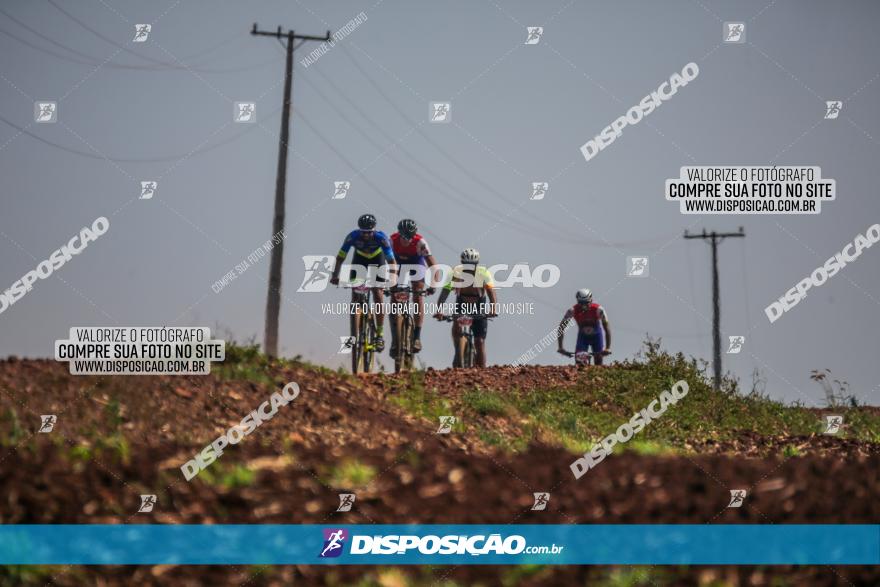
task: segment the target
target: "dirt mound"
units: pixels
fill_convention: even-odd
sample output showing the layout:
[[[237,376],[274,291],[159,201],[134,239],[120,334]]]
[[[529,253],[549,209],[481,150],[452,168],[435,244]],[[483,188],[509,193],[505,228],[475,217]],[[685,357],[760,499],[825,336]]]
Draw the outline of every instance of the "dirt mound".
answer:
[[[585,370],[579,372],[575,366],[536,366],[529,365],[516,367],[508,366],[493,366],[483,369],[452,369],[436,370],[429,367],[424,373],[424,384],[425,388],[439,391],[445,395],[455,395],[469,389],[490,389],[494,391],[503,392],[515,389],[532,390],[551,390],[555,388],[570,387],[576,385],[586,374]],[[410,374],[373,374],[363,377],[368,384],[386,391],[393,390],[410,382]]]
[[[488,448],[469,427],[438,435],[437,423],[407,414],[388,399],[408,384],[410,375],[352,377],[295,364],[274,369],[264,384],[207,377],[71,377],[64,366],[51,361],[0,361],[0,414],[6,414],[3,454],[0,459],[0,523],[762,523],[873,523],[880,518],[880,454],[863,443],[822,436],[785,438],[784,443],[816,447],[823,454],[765,459],[757,448],[767,439],[750,433],[727,443],[704,443],[694,448],[703,453],[737,452],[754,458],[733,458],[728,454],[658,457],[627,453],[611,456],[577,481],[568,467],[575,457],[563,449],[534,443],[515,455]],[[116,567],[74,569],[50,580],[58,584],[225,584],[354,583],[365,575],[377,580],[377,568],[276,567],[260,578],[241,567]],[[526,367],[467,371],[426,371],[423,385],[451,398],[475,386],[498,391],[573,386],[582,374],[567,367]],[[780,576],[799,585],[879,584],[878,569],[715,568],[670,575],[664,584],[695,584],[699,581],[726,578],[764,584]],[[300,384],[300,396],[240,444],[230,448],[201,475],[187,483],[178,467],[291,380]],[[466,584],[482,581],[494,585],[515,575],[519,584],[583,584],[607,571],[600,568],[549,568],[521,576],[523,570],[501,567],[463,567],[432,572],[410,568],[400,572],[432,581],[447,577]],[[151,514],[136,514],[142,493],[157,494],[159,503]],[[336,513],[340,492],[354,492],[358,497],[351,513]],[[48,434],[36,434],[40,414],[57,414],[56,429]],[[742,508],[727,508],[731,488],[749,490]],[[534,491],[551,493],[547,511],[531,511]]]

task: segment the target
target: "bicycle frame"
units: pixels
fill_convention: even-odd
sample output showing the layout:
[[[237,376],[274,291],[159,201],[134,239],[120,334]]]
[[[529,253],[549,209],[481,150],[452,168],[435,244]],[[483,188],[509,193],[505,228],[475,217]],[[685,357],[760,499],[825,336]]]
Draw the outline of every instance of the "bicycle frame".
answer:
[[[371,308],[372,288],[362,284],[351,284],[353,292],[352,300],[355,305],[352,311],[350,321],[350,331],[355,338],[352,350],[352,370],[353,374],[362,373],[369,373],[372,369],[374,356],[376,349],[374,340],[376,333],[376,320]]]
[[[471,326],[474,319],[485,317],[477,315],[460,315],[456,316],[445,316],[442,320],[456,323],[461,331],[461,336],[464,341],[464,348],[461,347],[461,341],[458,342],[459,346],[458,351],[460,366],[464,368],[474,367],[476,360],[476,349],[474,343],[474,338]],[[490,316],[485,318],[491,319]]]
[[[413,339],[415,323],[412,313],[408,309],[412,296],[421,296],[426,295],[426,290],[413,290],[409,285],[385,290],[391,297],[391,304],[404,303],[406,310],[399,315],[391,314],[392,326],[395,330],[395,338],[397,342],[397,352],[395,357],[395,373],[411,369],[414,357],[413,344]]]

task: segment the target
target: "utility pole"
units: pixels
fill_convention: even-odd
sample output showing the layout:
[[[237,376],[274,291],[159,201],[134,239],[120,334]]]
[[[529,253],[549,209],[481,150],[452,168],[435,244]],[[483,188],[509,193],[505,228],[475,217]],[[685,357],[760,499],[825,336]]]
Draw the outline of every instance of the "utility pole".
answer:
[[[287,157],[289,137],[289,121],[292,101],[291,94],[294,44],[294,40],[311,41],[330,41],[330,31],[328,30],[325,37],[296,35],[292,29],[283,34],[280,25],[275,32],[259,31],[255,22],[251,34],[257,36],[275,37],[280,42],[282,38],[286,39],[286,56],[285,79],[276,183],[273,223],[273,237],[284,229],[285,221],[285,201]],[[284,240],[280,239],[271,251],[264,340],[264,352],[271,357],[276,357],[278,353],[278,338],[282,273],[283,245]]]
[[[740,227],[738,233],[719,233],[715,232],[707,233],[705,229],[699,234],[692,235],[685,231],[684,239],[701,239],[709,241],[712,249],[713,325],[713,352],[714,384],[715,390],[720,390],[722,374],[721,352],[720,317],[720,297],[717,246],[727,237],[745,237],[744,229]]]

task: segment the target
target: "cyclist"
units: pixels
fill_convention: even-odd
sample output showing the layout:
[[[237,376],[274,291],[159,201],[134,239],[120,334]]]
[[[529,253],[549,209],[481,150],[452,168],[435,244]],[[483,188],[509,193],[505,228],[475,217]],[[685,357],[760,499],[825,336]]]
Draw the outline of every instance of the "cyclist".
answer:
[[[410,274],[400,276],[410,280],[413,292],[422,291],[425,287],[425,265],[429,268],[434,266],[436,262],[425,239],[418,232],[417,223],[411,219],[403,219],[398,224],[398,232],[391,235],[392,250],[400,266],[409,265]],[[424,296],[414,294],[413,299],[418,304],[418,311],[414,318],[413,341],[413,352],[418,353],[422,348],[420,336],[424,318],[425,306]],[[396,338],[397,328],[392,325],[392,341],[391,352],[392,356],[396,356],[397,344]],[[426,292],[433,295],[434,289],[429,287]]]
[[[495,309],[497,302],[493,279],[486,267],[478,264],[480,259],[480,253],[475,248],[467,248],[461,254],[461,264],[454,268],[451,277],[444,286],[438,300],[438,305],[442,307],[454,287],[456,294],[456,306],[477,304],[478,308],[488,310],[474,315],[471,330],[473,334],[477,366],[486,367],[486,357],[485,342],[488,325],[488,318],[496,316]],[[454,368],[460,367],[462,335],[460,326],[453,320],[452,335],[455,353],[453,363]],[[439,311],[433,315],[438,320],[443,318],[443,312]],[[486,304],[487,297],[490,304],[487,309]]]
[[[576,352],[584,352],[591,351],[597,365],[601,365],[603,361],[603,356],[610,353],[611,341],[611,332],[606,312],[602,306],[593,302],[592,292],[588,289],[581,289],[576,292],[576,304],[567,310],[559,326],[558,333],[558,352],[569,356],[563,348],[564,331],[570,320],[574,319],[578,327],[578,333],[576,345]]]
[[[378,275],[379,268],[388,266],[389,274],[392,279],[396,267],[396,263],[389,239],[384,232],[375,230],[376,218],[373,214],[362,214],[358,220],[358,229],[352,231],[345,238],[336,259],[330,283],[337,286],[342,265],[350,249],[354,248],[352,265],[363,266],[369,282],[374,278],[377,284],[384,282],[383,278]],[[376,349],[381,352],[384,348],[383,330],[384,322],[384,316],[381,310],[384,299],[382,286],[372,288],[374,300],[378,305],[376,316]],[[356,271],[351,269],[349,280],[356,278]],[[356,300],[352,291],[352,303]]]

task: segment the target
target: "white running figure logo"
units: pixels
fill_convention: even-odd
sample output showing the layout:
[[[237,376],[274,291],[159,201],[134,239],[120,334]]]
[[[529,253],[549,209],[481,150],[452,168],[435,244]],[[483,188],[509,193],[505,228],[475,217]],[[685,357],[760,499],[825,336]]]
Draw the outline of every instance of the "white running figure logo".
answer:
[[[334,551],[342,548],[341,542],[342,540],[343,532],[341,529],[334,532],[330,533],[327,546],[324,549],[321,554],[321,557],[325,557],[328,552]]]

